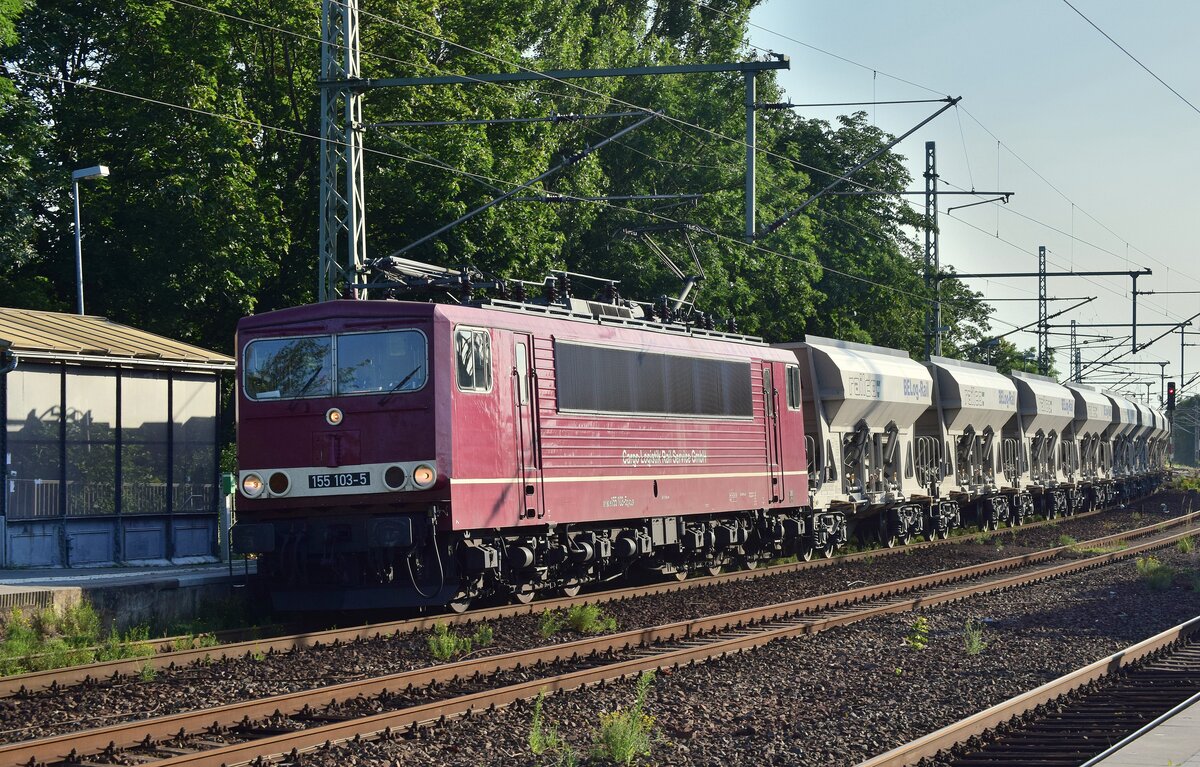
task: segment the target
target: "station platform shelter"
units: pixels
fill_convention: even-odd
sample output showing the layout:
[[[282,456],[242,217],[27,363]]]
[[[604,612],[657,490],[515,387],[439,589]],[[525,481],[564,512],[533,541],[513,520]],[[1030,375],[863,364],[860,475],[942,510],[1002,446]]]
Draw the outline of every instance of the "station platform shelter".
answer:
[[[0,307],[0,410],[7,420],[0,437],[5,486],[0,494],[0,568],[89,568],[109,565],[182,563],[214,561],[218,552],[218,508],[222,500],[219,473],[220,378],[235,366],[231,357],[95,317]]]

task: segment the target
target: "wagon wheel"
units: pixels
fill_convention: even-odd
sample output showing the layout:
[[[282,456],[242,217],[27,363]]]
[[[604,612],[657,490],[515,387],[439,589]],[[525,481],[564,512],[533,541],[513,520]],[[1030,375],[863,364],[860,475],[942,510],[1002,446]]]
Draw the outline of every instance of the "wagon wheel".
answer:
[[[814,547],[810,541],[804,541],[797,544],[796,554],[797,558],[802,561],[811,561],[814,556]]]
[[[879,523],[877,538],[881,546],[888,549],[895,548],[900,542],[899,536],[890,533],[888,525],[886,521],[881,519]]]
[[[831,559],[834,555],[836,549],[836,545],[833,541],[829,541],[820,551],[822,558],[827,559]]]
[[[723,566],[719,564],[713,564],[705,566],[705,572],[710,576],[715,576],[720,574],[723,570]]]
[[[751,556],[747,556],[740,561],[741,568],[745,570],[754,570],[759,567],[760,561],[758,558]]]
[[[674,580],[681,582],[686,580],[690,572],[685,568],[676,570],[673,574]]]

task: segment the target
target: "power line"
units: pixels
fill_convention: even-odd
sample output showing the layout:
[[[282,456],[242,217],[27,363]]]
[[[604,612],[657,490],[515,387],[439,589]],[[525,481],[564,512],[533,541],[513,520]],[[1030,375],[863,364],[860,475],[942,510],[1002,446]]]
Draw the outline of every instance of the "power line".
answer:
[[[1144,64],[1124,47],[1077,8],[1068,0],[1063,0],[1064,3],[1107,39],[1146,72],[1170,91],[1194,111],[1200,114],[1200,110],[1191,102]]]
[[[24,75],[72,85],[155,105],[224,120],[259,130],[268,130],[316,141],[322,140],[319,136],[291,129],[144,96],[94,84],[53,75],[26,70],[16,65],[9,65],[11,69]],[[777,251],[702,227],[696,227],[698,231],[716,239],[743,247],[765,255],[771,255],[806,267],[818,269],[882,289],[921,300],[928,300],[928,296],[839,270],[816,261],[811,261]],[[369,153],[454,173],[465,177],[514,186],[514,182],[464,170],[451,166],[375,149],[363,148]],[[683,224],[683,222],[661,214],[618,205],[605,201],[585,201],[601,206],[658,220],[668,224]]]

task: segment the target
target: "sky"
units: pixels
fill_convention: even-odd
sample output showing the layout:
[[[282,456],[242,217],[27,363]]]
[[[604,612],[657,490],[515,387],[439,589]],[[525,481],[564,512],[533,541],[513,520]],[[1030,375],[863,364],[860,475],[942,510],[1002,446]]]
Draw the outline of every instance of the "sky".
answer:
[[[896,147],[907,158],[915,189],[923,189],[924,143],[935,140],[940,188],[1014,191],[1009,205],[991,204],[945,213],[947,208],[975,198],[942,197],[939,206],[941,260],[961,272],[1037,271],[1039,245],[1048,247],[1048,271],[1152,269],[1154,275],[1138,279],[1138,290],[1161,292],[1138,297],[1138,323],[1178,322],[1200,312],[1200,295],[1164,295],[1162,291],[1200,291],[1200,261],[1194,247],[1200,198],[1200,114],[1123,53],[1062,0],[768,0],[752,14],[750,44],[790,56],[791,68],[778,76],[793,103],[901,100],[961,96],[963,101]],[[1070,0],[1074,6],[1191,103],[1200,106],[1200,3],[1193,0]],[[1125,276],[1049,278],[1050,297],[1096,297],[1095,301],[1050,323],[1130,323],[1132,280]],[[898,136],[935,111],[939,104],[863,106],[881,128]],[[1168,362],[1167,379],[1180,380],[1180,337],[1177,331],[1121,362]],[[1011,278],[969,281],[988,298],[1036,298],[1037,279]],[[1037,321],[1036,301],[1006,301],[993,303],[995,332]],[[1080,328],[1084,364],[1101,356],[1108,341],[1084,338],[1086,333],[1127,339],[1117,354],[1129,350],[1128,328]],[[1159,364],[1129,366],[1144,383],[1123,388],[1128,393],[1161,396]],[[1068,336],[1052,336],[1058,371],[1069,374]],[[1200,348],[1185,346],[1185,381],[1200,370]],[[801,115],[831,120],[854,108],[800,108]],[[1087,373],[1085,381],[1114,381],[1124,373],[1111,366]],[[1036,335],[1024,332],[1009,337],[1022,348],[1036,346]],[[1139,344],[1168,330],[1148,327],[1138,329]],[[1186,343],[1200,343],[1198,319]],[[1076,302],[1050,302],[1051,314]]]

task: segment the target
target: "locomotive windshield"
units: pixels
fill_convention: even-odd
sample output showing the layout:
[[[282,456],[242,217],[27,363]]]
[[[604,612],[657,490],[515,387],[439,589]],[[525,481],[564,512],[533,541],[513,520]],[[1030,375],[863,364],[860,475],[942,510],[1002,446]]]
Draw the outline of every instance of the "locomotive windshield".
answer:
[[[427,376],[427,350],[425,335],[415,329],[383,332],[352,333],[328,336],[254,340],[247,345],[244,355],[244,392],[252,400],[274,400],[376,393],[393,393],[414,391],[424,387]]]
[[[337,335],[337,393],[344,394],[414,391],[423,388],[427,375],[425,336],[421,332],[414,330],[349,334]]]
[[[256,340],[247,345],[245,354],[244,389],[248,397],[255,400],[278,399],[291,399],[303,397],[330,396],[332,392],[332,337],[324,336]]]

